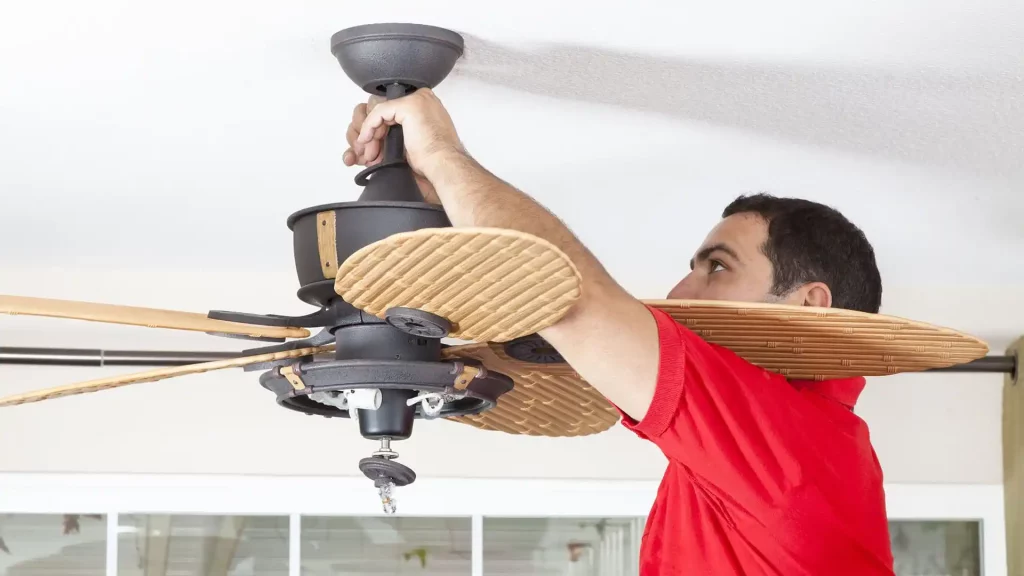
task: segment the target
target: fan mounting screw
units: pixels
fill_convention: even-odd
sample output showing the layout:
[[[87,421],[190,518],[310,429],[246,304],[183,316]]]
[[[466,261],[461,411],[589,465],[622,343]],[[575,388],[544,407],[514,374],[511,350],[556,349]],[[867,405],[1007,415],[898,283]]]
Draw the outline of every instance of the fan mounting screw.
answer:
[[[380,438],[380,449],[374,452],[373,456],[389,460],[393,460],[398,457],[398,453],[392,450],[390,446],[391,438],[387,437]]]
[[[504,344],[504,351],[509,357],[523,362],[547,364],[565,363],[564,358],[547,341],[537,334],[533,334],[514,339]]]

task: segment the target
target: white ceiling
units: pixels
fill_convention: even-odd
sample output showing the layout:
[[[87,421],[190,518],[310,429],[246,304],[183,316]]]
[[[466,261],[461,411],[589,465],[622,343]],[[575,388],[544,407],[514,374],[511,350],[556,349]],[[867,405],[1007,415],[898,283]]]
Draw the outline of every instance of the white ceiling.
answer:
[[[320,0],[145,3],[126,0],[7,2],[0,19],[0,292],[206,311],[212,308],[289,314],[310,311],[297,298],[287,214],[307,206],[356,198],[355,170],[343,167],[344,133],[352,106],[363,98],[328,51],[330,35],[341,28],[374,21],[407,21],[445,25],[467,36],[467,56],[439,89],[474,156],[560,215],[637,297],[661,298],[686,270],[688,259],[725,204],[739,193],[763,190],[833,203],[864,228],[876,247],[885,283],[883,311],[967,330],[989,340],[995,353],[1024,330],[1024,267],[1019,265],[1024,240],[1024,4],[1016,0],[807,1],[637,2],[600,7],[592,2],[389,2],[376,5]],[[325,432],[332,423],[285,414],[254,384],[254,376],[238,371],[25,407],[5,414],[4,469],[349,473],[370,444],[358,441],[337,461],[317,459],[318,449],[291,446],[267,460],[263,427]],[[862,403],[890,479],[971,481],[999,479],[999,377],[909,377],[890,378]],[[658,477],[663,465],[654,448],[617,429],[595,439],[549,440],[475,434],[453,426],[420,427],[413,441],[421,448],[456,438],[474,443],[494,460],[478,470],[457,456],[419,449],[425,475],[492,473],[509,476]],[[240,349],[246,344],[207,336],[34,318],[0,318],[0,346],[60,346],[121,348]],[[0,392],[9,393],[103,375],[110,371],[2,367]],[[236,442],[234,454],[199,450],[220,433]],[[125,442],[125,426],[136,449],[119,458],[107,447]],[[45,438],[59,429],[74,430],[47,449]],[[556,445],[564,448],[534,462],[535,451]],[[230,400],[244,407],[225,416],[220,403]],[[187,411],[194,425],[181,430],[179,414]],[[611,452],[629,461],[599,461]]]

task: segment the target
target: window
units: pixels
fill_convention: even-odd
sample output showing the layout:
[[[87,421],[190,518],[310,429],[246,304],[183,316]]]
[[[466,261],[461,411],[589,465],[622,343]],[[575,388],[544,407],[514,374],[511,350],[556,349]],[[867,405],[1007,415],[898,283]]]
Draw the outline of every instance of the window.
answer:
[[[106,517],[102,515],[52,514],[0,514],[0,576],[104,576],[106,563]]]
[[[471,518],[401,517],[315,517],[303,516],[301,534],[301,560],[303,576],[317,576],[395,574],[470,576],[472,572],[471,556]]]
[[[894,566],[897,576],[981,576],[981,538],[979,522],[965,521],[890,521],[890,538],[895,562]]]
[[[118,517],[118,576],[192,576],[196,574],[214,574],[226,576],[288,576],[289,518],[280,516],[155,515],[141,515],[127,514]]]
[[[639,541],[643,531],[644,517],[630,518],[484,518],[483,544],[484,573],[488,576],[517,576],[523,574],[542,576],[633,576],[638,573]]]
[[[374,489],[362,477],[317,477],[0,473],[0,576],[173,576],[217,573],[223,576],[366,576],[371,574],[484,575],[635,576],[644,518],[657,491],[658,482],[514,479],[424,478],[402,491],[398,516],[383,515]],[[897,576],[1008,576],[1003,487],[999,485],[895,485],[885,487]],[[104,514],[66,515],[68,509]]]

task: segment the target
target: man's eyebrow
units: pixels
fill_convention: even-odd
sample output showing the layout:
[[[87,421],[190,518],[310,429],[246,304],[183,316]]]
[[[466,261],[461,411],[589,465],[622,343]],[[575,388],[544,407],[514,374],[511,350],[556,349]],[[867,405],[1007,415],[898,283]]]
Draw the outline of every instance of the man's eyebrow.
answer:
[[[735,260],[740,260],[736,252],[728,246],[722,243],[718,243],[706,247],[700,250],[697,254],[695,258],[690,260],[690,266],[691,270],[694,269],[696,261],[705,261],[715,252],[722,252],[728,255]]]

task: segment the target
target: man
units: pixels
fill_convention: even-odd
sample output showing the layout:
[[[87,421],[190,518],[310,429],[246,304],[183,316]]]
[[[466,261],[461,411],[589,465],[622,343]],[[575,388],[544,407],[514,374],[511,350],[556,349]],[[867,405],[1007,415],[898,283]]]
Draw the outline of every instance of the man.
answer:
[[[579,373],[621,411],[624,425],[661,448],[669,462],[643,536],[640,569],[642,575],[893,575],[881,473],[865,424],[852,411],[865,379],[861,378],[816,382],[791,381],[752,365],[729,351],[706,342],[662,312],[646,306],[621,288],[561,221],[523,193],[488,172],[465,152],[445,107],[432,91],[424,89],[396,100],[357,106],[348,134],[347,165],[378,163],[388,126],[403,125],[407,158],[427,198],[441,201],[454,227],[502,227],[532,234],[554,243],[573,260],[582,275],[582,298],[569,314],[541,333]],[[878,312],[882,286],[871,247],[861,231],[835,211],[815,203],[760,195],[733,201],[691,261],[691,272],[669,293],[669,298],[771,302]]]

